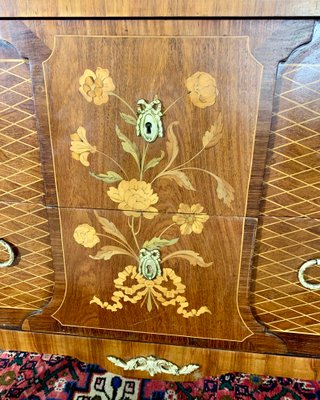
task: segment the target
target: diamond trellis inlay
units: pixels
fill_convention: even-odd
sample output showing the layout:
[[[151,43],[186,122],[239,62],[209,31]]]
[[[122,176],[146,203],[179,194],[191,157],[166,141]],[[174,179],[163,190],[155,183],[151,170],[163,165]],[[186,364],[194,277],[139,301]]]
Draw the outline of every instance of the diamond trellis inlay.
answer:
[[[40,308],[51,299],[53,290],[53,276],[52,259],[46,210],[43,205],[28,203],[15,203],[10,204],[0,203],[0,224],[1,236],[15,248],[17,253],[17,262],[11,267],[0,269],[0,308],[15,308],[32,310]],[[6,259],[7,255],[1,248],[0,255],[1,260]]]
[[[264,181],[264,193],[261,209],[254,260],[254,283],[252,298],[252,306],[257,317],[272,331],[277,331],[320,335],[320,291],[314,291],[304,288],[298,280],[298,271],[302,264],[308,260],[320,257],[320,113],[320,65],[292,64],[281,66],[276,93],[269,152]],[[320,267],[314,266],[304,276],[309,283],[320,283]]]
[[[36,310],[42,307],[51,299],[53,290],[53,269],[46,207],[42,204],[43,194],[43,182],[40,169],[39,148],[36,129],[30,72],[25,60],[7,60],[0,60],[0,236],[12,245],[17,256],[13,267],[0,268],[0,308],[31,310]],[[0,260],[5,260],[8,256],[1,247],[0,252]]]
[[[43,183],[41,175],[39,155],[39,145],[35,126],[34,105],[32,95],[32,89],[29,68],[24,60],[0,60],[0,201],[18,202],[23,201],[41,202],[43,197]]]
[[[264,193],[261,211],[262,215],[283,216],[290,216],[320,218],[320,130],[320,65],[299,65],[293,64],[282,67],[280,80],[277,88],[269,152],[269,159],[265,172]]]

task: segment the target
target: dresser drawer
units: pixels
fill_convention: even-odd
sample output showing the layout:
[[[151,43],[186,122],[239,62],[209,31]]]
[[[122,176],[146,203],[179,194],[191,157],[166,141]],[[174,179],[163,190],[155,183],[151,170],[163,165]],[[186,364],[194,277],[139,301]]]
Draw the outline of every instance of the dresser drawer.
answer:
[[[56,36],[53,53],[44,64],[45,84],[48,101],[51,137],[58,206],[65,207],[99,208],[158,212],[178,212],[181,203],[202,205],[205,211],[214,215],[245,216],[250,175],[263,67],[248,50],[248,37],[157,37],[73,36]],[[71,64],[65,62],[66,57],[73,60]]]
[[[157,214],[151,222],[142,218],[129,218],[124,214],[119,215],[118,211],[60,210],[66,278],[66,291],[59,307],[52,315],[62,326],[81,328],[96,328],[110,331],[135,332],[171,336],[186,336],[205,339],[226,339],[240,342],[253,334],[243,321],[240,313],[238,296],[241,258],[241,247],[244,236],[244,218],[232,218],[214,217],[203,214]],[[37,325],[35,320],[33,327]]]
[[[2,44],[0,52],[0,102],[1,106],[0,113],[0,201],[15,203],[26,202],[43,203],[44,189],[40,163],[39,144],[36,128],[36,122],[31,80],[30,69],[26,59],[22,58],[13,46]]]
[[[318,262],[320,254],[319,229],[320,204],[319,189],[320,176],[319,161],[319,117],[318,112],[319,94],[316,88],[319,80],[318,45],[317,47],[318,34],[305,49],[299,50],[279,67],[273,110],[273,116],[264,181],[264,187],[254,260],[253,287],[253,308],[258,319],[264,323],[269,330],[275,332],[285,340],[290,352],[313,352],[319,337],[319,273]],[[302,341],[306,344],[301,346]]]
[[[276,91],[273,108],[273,115],[267,160],[264,179],[264,190],[261,205],[261,214],[266,215],[284,217],[306,217],[320,219],[320,189],[319,185],[320,179],[320,144],[319,93],[317,89],[320,76],[320,65],[317,61],[317,52],[316,43],[311,43],[309,51],[316,61],[310,63],[310,59],[302,52],[292,57],[279,68]]]

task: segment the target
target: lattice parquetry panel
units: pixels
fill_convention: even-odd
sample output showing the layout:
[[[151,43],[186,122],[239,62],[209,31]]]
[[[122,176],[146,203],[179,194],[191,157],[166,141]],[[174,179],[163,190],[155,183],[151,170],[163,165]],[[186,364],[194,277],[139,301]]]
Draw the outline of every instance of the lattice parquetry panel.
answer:
[[[254,260],[254,287],[252,299],[253,308],[258,318],[267,325],[270,330],[320,335],[320,291],[312,291],[304,288],[298,280],[298,271],[302,264],[308,260],[320,257],[320,106],[320,65],[291,64],[282,66],[275,99],[269,156],[265,173],[264,194],[259,222]],[[316,284],[320,282],[320,267],[313,267],[305,276],[306,280]]]
[[[264,198],[261,210],[263,215],[296,216],[308,216],[314,218],[320,218],[320,98],[320,65],[300,65],[286,65],[282,69],[275,102],[268,162],[265,174],[265,185]]]
[[[264,217],[260,221],[257,237],[256,254],[254,258],[255,272],[255,286],[253,296],[253,304],[257,315],[271,330],[278,331],[320,334],[320,291],[311,291],[303,287],[298,280],[298,270],[305,261],[319,257],[320,251],[320,220],[301,218],[290,218],[286,219],[275,217]],[[313,283],[320,283],[320,267],[313,267],[305,277],[307,281]]]
[[[40,167],[39,152],[39,147],[35,125],[34,104],[32,96],[32,88],[29,67],[24,60],[0,60],[0,201],[10,201],[14,202],[27,201],[38,202],[42,201],[43,195],[43,184]]]
[[[34,106],[29,68],[25,60],[0,60],[0,237],[14,246],[17,257],[14,266],[0,269],[0,308],[7,308],[33,310],[43,307],[51,298],[53,290],[53,269],[46,209],[42,203],[43,195],[43,182],[40,169],[39,146],[35,124]],[[7,260],[7,254],[1,248],[0,253],[0,260]]]
[[[53,275],[51,251],[46,210],[43,205],[28,203],[22,203],[10,204],[0,203],[0,224],[1,236],[16,248],[18,255],[17,261],[14,266],[0,269],[0,308],[38,309],[48,302],[52,296],[53,288]],[[0,258],[4,260],[8,257],[3,250],[0,254]]]

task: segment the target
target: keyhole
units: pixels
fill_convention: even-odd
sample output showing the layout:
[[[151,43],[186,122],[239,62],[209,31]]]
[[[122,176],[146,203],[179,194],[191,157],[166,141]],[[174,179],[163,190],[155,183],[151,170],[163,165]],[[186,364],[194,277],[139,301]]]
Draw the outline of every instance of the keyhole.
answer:
[[[148,122],[145,124],[146,128],[146,132],[147,134],[151,134],[152,123],[150,122]]]

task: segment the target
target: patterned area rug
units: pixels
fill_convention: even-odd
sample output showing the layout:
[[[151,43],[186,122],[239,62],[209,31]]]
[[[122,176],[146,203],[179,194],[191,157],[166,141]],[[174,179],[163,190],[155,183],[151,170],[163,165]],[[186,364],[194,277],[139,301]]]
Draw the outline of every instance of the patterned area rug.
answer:
[[[241,373],[230,373],[218,376],[204,378],[195,382],[183,383],[152,380],[137,380],[124,378],[110,373],[96,365],[87,364],[70,357],[32,353],[7,351],[0,354],[0,400],[15,399],[40,400],[44,399],[53,400],[59,399],[68,400],[201,400],[255,399],[278,400],[320,399],[320,382],[278,377],[260,376]]]

